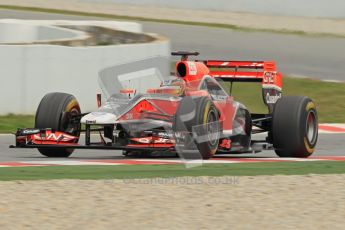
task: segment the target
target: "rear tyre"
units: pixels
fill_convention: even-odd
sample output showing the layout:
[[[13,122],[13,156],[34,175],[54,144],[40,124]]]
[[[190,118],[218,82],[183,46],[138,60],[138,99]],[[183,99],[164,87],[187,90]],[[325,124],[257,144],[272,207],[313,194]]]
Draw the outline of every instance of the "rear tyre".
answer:
[[[79,104],[75,97],[72,95],[64,93],[50,93],[45,95],[41,101],[36,112],[35,123],[35,128],[51,128],[57,131],[65,132],[79,138],[80,134],[80,122],[75,122],[71,119],[73,115],[77,115],[81,113]],[[66,149],[56,148],[38,148],[38,151],[43,155],[49,157],[69,157],[75,149],[70,148]]]
[[[185,135],[182,140],[183,143],[178,143],[176,144],[184,145],[188,149],[190,146],[193,150],[193,146],[195,146],[200,154],[203,159],[208,159],[214,156],[218,148],[220,134],[219,115],[218,111],[212,101],[212,100],[207,97],[200,97],[196,98],[188,97],[184,97],[181,102],[179,107],[175,115],[174,130],[175,133],[186,133],[189,135]],[[199,154],[195,155],[196,154],[186,154],[186,158],[193,159],[198,158]],[[176,138],[178,142],[178,138]]]
[[[318,137],[318,123],[316,107],[313,101],[309,97],[293,96],[286,96],[278,100],[273,111],[272,124],[272,139],[276,154],[281,157],[299,157],[303,158],[308,157],[314,152]]]

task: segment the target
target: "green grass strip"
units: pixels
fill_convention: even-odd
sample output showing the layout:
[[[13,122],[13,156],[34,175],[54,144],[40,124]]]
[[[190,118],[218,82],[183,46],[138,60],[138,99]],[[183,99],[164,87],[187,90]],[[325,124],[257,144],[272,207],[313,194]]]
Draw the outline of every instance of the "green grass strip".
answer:
[[[16,115],[11,114],[4,116],[0,116],[0,133],[12,133],[16,132],[17,128],[25,128],[34,127],[34,116],[32,115]]]
[[[228,164],[208,164],[198,167],[187,169],[182,165],[141,165],[119,166],[69,166],[35,167],[22,167],[0,168],[0,181],[17,180],[39,180],[62,179],[95,179],[99,180],[140,178],[171,177],[194,176],[246,176],[269,175],[296,175],[319,174],[341,174],[345,173],[345,162],[340,162],[324,161],[322,162],[305,162],[263,163],[250,163]]]
[[[17,6],[9,5],[0,5],[0,9],[16,10],[21,11],[28,11],[46,13],[59,14],[79,16],[92,17],[97,17],[102,18],[123,20],[138,21],[142,21],[162,23],[189,25],[202,26],[220,28],[228,29],[246,32],[266,32],[284,34],[290,34],[308,36],[336,37],[343,38],[345,37],[345,35],[341,35],[329,33],[309,33],[304,31],[298,30],[276,29],[258,29],[249,27],[239,26],[231,24],[213,23],[202,22],[188,21],[175,20],[167,19],[157,19],[151,18],[130,16],[118,15],[99,13],[92,13],[77,11],[56,9],[52,9],[35,7]]]

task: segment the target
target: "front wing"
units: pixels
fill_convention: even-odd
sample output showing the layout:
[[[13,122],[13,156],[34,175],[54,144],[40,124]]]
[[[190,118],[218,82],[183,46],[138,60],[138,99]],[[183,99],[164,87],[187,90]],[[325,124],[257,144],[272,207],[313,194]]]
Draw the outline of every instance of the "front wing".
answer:
[[[101,140],[100,142],[90,142],[90,136],[85,138],[89,140],[83,145],[77,143],[79,138],[75,136],[62,132],[49,129],[18,129],[15,135],[15,145],[11,145],[10,148],[38,148],[42,149],[47,148],[59,148],[64,149],[68,148],[79,149],[92,149],[115,150],[138,151],[174,151],[174,144],[170,143],[149,143],[131,144],[123,145],[115,144],[111,142],[106,142],[100,134]]]

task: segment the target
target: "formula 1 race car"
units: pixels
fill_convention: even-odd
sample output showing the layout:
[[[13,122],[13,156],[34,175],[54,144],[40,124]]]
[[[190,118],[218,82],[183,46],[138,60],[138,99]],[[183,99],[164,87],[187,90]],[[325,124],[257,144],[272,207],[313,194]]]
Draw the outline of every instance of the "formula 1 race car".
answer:
[[[271,61],[242,61],[188,60],[189,56],[199,54],[195,52],[180,52],[171,53],[175,56],[181,56],[181,60],[176,63],[174,76],[164,76],[151,68],[146,69],[151,77],[142,78],[144,71],[141,65],[130,63],[127,69],[136,68],[132,74],[125,74],[122,66],[108,69],[100,73],[100,86],[108,88],[106,101],[102,104],[102,95],[97,94],[98,112],[82,113],[78,102],[74,96],[64,93],[50,93],[44,96],[37,109],[34,128],[17,129],[15,148],[37,148],[40,153],[48,157],[69,157],[74,149],[103,149],[122,150],[126,156],[134,152],[163,152],[176,153],[183,158],[196,159],[209,159],[217,153],[228,154],[250,153],[273,149],[279,157],[309,157],[314,151],[318,136],[318,124],[316,106],[310,98],[302,96],[282,96],[282,74],[277,72],[275,63]],[[269,110],[266,114],[251,113],[244,105],[234,100],[233,96],[222,87],[221,81],[231,84],[235,82],[256,82],[262,84],[262,99]],[[260,140],[254,140],[252,136],[259,133],[268,133]],[[85,143],[78,144],[81,133],[85,133]]]

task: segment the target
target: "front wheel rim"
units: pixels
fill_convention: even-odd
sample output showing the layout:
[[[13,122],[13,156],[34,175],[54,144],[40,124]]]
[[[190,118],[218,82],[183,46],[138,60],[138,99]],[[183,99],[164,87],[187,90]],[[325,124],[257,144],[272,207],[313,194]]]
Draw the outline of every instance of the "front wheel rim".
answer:
[[[71,123],[70,118],[72,116],[74,116],[80,114],[80,111],[76,108],[72,108],[68,115],[65,117],[63,117],[62,127],[63,131],[67,133],[75,136],[79,135],[80,127],[80,125],[79,124],[75,124]]]

